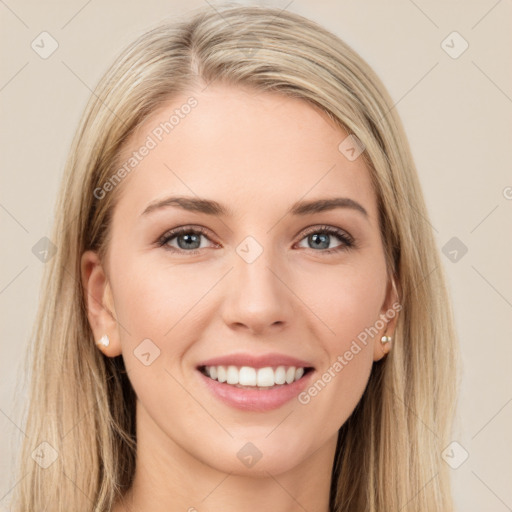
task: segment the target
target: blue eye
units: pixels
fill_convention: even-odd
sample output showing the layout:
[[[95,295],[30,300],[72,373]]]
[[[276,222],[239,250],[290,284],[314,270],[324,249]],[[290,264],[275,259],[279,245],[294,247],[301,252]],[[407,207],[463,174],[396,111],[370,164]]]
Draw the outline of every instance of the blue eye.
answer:
[[[161,237],[158,242],[159,246],[165,246],[172,251],[180,252],[186,252],[192,254],[196,254],[200,252],[201,238],[202,237],[208,238],[206,230],[200,228],[180,227],[182,228],[177,228],[168,232]],[[178,248],[172,246],[168,243],[175,239],[178,243]]]
[[[311,245],[308,247],[317,252],[328,254],[334,253],[355,247],[355,241],[350,235],[341,229],[330,226],[318,226],[309,229],[307,232],[303,233],[300,241],[307,240]],[[201,227],[193,227],[184,226],[166,232],[157,242],[158,246],[163,247],[173,252],[182,253],[186,253],[194,255],[201,253],[199,252],[206,247],[201,247],[201,238],[203,237],[209,240],[208,231]],[[333,236],[341,243],[333,248],[329,248]],[[176,239],[177,246],[169,244]]]
[[[353,239],[349,234],[342,230],[331,226],[322,226],[318,227],[314,227],[304,234],[302,240],[306,240],[311,243],[314,250],[319,249],[328,249],[326,250],[319,251],[328,254],[348,249],[354,247],[355,243]],[[341,244],[333,248],[328,248],[329,245],[333,236],[339,240]]]

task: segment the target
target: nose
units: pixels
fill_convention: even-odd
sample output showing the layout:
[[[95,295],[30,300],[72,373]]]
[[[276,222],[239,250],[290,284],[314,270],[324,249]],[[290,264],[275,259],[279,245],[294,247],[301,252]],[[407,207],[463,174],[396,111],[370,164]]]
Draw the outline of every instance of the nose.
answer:
[[[234,253],[234,267],[225,283],[226,293],[222,309],[223,320],[230,328],[241,332],[246,331],[260,335],[270,334],[276,330],[280,330],[289,324],[293,314],[293,294],[286,282],[286,273],[283,260],[279,261],[273,251],[265,249],[255,261],[249,262]]]

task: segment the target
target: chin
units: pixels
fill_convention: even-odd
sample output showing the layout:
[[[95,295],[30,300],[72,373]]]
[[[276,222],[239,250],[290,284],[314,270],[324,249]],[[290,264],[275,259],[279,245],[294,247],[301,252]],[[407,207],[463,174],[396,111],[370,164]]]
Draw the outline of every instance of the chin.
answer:
[[[258,478],[268,478],[269,474],[276,475],[289,471],[298,465],[307,458],[307,452],[303,453],[296,448],[293,443],[286,444],[280,440],[276,442],[270,442],[262,436],[260,443],[258,440],[242,442],[237,439],[231,446],[223,448],[218,447],[213,449],[203,461],[211,467],[219,471],[239,476],[248,476]],[[212,460],[212,452],[218,455]],[[305,443],[296,442],[303,448]]]
[[[257,478],[268,478],[270,474],[274,476],[288,472],[298,465],[300,461],[297,462],[288,460],[277,460],[276,456],[267,457],[264,456],[251,467],[247,467],[242,463],[238,461],[228,461],[220,467],[217,463],[216,468],[217,469],[222,472],[229,473],[234,476]]]

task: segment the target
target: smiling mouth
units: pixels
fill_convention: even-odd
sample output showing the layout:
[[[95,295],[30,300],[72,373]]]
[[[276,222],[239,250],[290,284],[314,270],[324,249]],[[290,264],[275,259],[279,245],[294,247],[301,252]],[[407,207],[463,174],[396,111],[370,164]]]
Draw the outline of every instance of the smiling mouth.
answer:
[[[212,380],[239,388],[261,390],[275,389],[292,384],[298,381],[315,369],[311,367],[304,367],[284,366],[257,368],[246,366],[219,366],[201,366],[198,368],[201,373]]]

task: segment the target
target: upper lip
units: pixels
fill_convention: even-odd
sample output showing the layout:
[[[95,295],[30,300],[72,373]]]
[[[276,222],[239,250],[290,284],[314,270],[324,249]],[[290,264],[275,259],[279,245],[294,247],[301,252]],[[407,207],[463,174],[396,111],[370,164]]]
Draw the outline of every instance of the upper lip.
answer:
[[[276,353],[270,353],[259,355],[253,355],[246,353],[235,353],[209,359],[198,364],[198,368],[205,366],[234,366],[241,367],[246,366],[256,368],[284,366],[295,367],[313,368],[313,366],[310,362],[293,357],[288,355]]]

